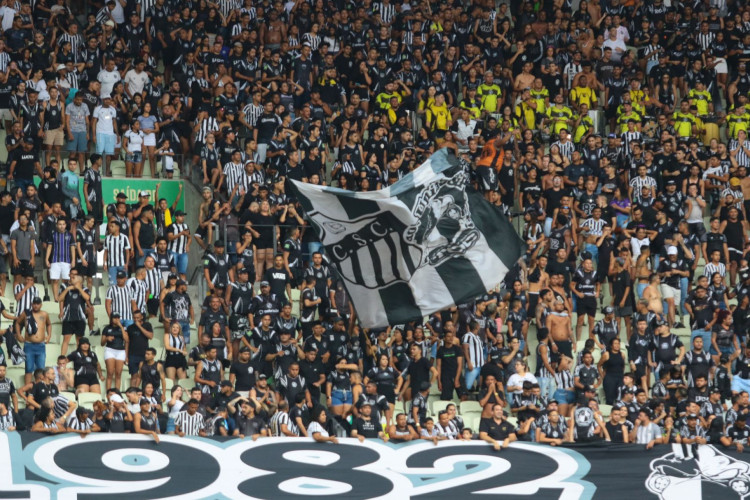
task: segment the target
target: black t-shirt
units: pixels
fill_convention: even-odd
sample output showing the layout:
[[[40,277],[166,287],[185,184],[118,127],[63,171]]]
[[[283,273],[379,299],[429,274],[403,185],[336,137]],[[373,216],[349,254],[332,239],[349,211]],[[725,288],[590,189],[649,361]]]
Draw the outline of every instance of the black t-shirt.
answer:
[[[258,369],[252,360],[246,363],[243,363],[239,361],[232,363],[230,370],[230,374],[234,374],[236,378],[235,381],[235,390],[240,391],[249,391],[255,384],[256,373],[258,373]]]
[[[7,409],[12,409],[11,400],[12,395],[16,392],[15,386],[12,380],[6,377],[5,379],[0,379],[0,403],[4,403]]]
[[[624,443],[623,423],[619,423],[615,424],[608,420],[605,425],[608,432],[610,436],[612,443]]]
[[[370,418],[370,420],[366,420],[362,418],[358,418],[354,420],[353,430],[357,430],[358,436],[362,436],[366,438],[377,438],[379,434],[381,427],[379,423]]]
[[[145,352],[149,345],[149,340],[134,323],[127,328],[127,332],[129,337],[129,356],[145,357]],[[148,322],[143,322],[141,326],[146,330],[153,333],[153,326]]]
[[[462,355],[462,351],[459,346],[452,345],[448,347],[444,346],[439,347],[437,353],[437,359],[441,359],[441,369],[444,376],[448,374],[455,377],[458,367],[458,360]]]
[[[103,330],[101,334],[105,337],[111,336],[115,338],[112,340],[107,340],[105,346],[108,348],[116,350],[125,350],[125,344],[124,339],[121,328],[110,325],[107,325]]]
[[[59,395],[59,390],[55,384],[47,384],[43,382],[35,383],[30,394],[34,397],[34,401],[39,404],[48,397],[55,397]]]
[[[408,367],[408,373],[411,380],[410,384],[412,388],[418,389],[422,384],[424,382],[430,382],[430,370],[432,365],[427,358],[422,357],[417,361],[411,361]]]
[[[511,424],[504,420],[498,423],[492,418],[482,418],[479,427],[479,433],[486,432],[489,437],[500,442],[504,440],[513,434],[515,434],[515,429]]]

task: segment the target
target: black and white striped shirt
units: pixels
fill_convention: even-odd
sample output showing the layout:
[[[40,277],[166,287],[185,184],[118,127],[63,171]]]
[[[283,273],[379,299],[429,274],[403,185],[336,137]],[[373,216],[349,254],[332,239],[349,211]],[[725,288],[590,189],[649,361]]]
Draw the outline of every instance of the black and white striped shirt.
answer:
[[[155,0],[139,0],[141,7],[140,13],[141,21],[145,23],[146,13],[147,13],[153,8],[156,2]]]
[[[574,378],[569,370],[564,370],[560,372],[554,374],[557,389],[567,390],[574,387]]]
[[[4,431],[8,431],[12,427],[16,427],[16,423],[13,416],[12,412],[8,411],[7,415],[0,415],[0,432]]]
[[[219,0],[218,5],[219,3],[219,8],[224,17],[229,17],[232,10],[239,10],[242,6],[240,0]]]
[[[246,177],[242,163],[236,164],[232,162],[229,162],[224,165],[223,172],[225,176],[226,188],[228,193],[231,193],[236,185],[242,186],[243,177]]]
[[[589,234],[596,236],[601,236],[603,231],[603,227],[608,223],[603,219],[597,220],[593,218],[589,218],[581,222],[580,227],[586,229]]]
[[[715,264],[712,262],[708,262],[704,268],[704,275],[710,279],[715,273],[719,273],[723,278],[726,274],[726,268],[725,264],[721,263]]]
[[[459,432],[458,428],[454,422],[449,420],[448,424],[444,428],[439,422],[434,425],[438,432],[438,436],[442,437],[443,436],[450,440],[454,440],[458,438]]]
[[[39,293],[36,286],[32,286],[25,292],[17,302],[16,307],[17,314],[30,310],[32,306],[32,302],[35,298],[39,297]],[[14,294],[17,294],[23,290],[24,286],[22,283],[20,283],[14,286]]]
[[[8,68],[9,63],[11,62],[11,58],[9,54],[3,51],[4,52],[0,52],[0,72],[6,72]]]
[[[175,425],[179,427],[180,431],[189,436],[198,436],[205,426],[205,421],[202,415],[197,412],[191,416],[187,411],[180,411],[175,418]]]
[[[204,143],[207,135],[211,132],[215,132],[219,130],[219,125],[217,121],[214,117],[209,116],[201,121],[199,129],[196,135],[196,142]]]
[[[467,344],[469,348],[469,355],[472,365],[476,368],[481,366],[484,360],[483,353],[483,342],[477,335],[471,332],[468,332],[463,336],[462,341],[463,344]]]
[[[559,148],[560,155],[565,157],[571,160],[572,154],[575,150],[575,144],[569,140],[564,143],[557,141],[552,144],[555,145]]]
[[[110,286],[106,294],[106,300],[111,300],[111,309],[112,313],[119,313],[122,320],[132,320],[132,306],[131,302],[134,298],[131,294],[131,289],[127,286],[120,287],[115,284]]]
[[[105,236],[104,249],[107,253],[107,266],[111,267],[122,266],[126,266],[126,254],[131,248],[128,236],[122,233],[116,236],[112,235]]]
[[[258,117],[259,117],[263,114],[264,110],[263,106],[250,103],[243,108],[243,113],[245,117],[245,120],[250,126],[255,127],[257,122]]]
[[[82,75],[79,73],[77,69],[73,69],[75,70],[66,72],[64,79],[67,83],[71,89],[80,89],[81,83],[81,79]],[[58,81],[60,80],[58,77]]]
[[[396,11],[395,6],[390,3],[386,5],[385,3],[381,2],[376,5],[374,9],[374,13],[380,15],[381,24],[388,24],[392,22],[396,15]]]
[[[127,280],[126,286],[130,291],[131,298],[135,301],[137,307],[142,313],[146,314],[146,304],[147,284],[145,280],[140,280],[134,277]]]
[[[187,244],[189,237],[182,235],[177,237],[168,243],[168,250],[177,254],[181,254],[187,252]],[[180,224],[175,222],[167,228],[167,233],[178,234],[188,229],[188,224]]]
[[[698,33],[696,36],[696,41],[703,51],[707,51],[711,46],[715,38],[715,35],[712,31],[707,33]]]
[[[297,436],[301,435],[299,429],[295,422],[293,422],[288,413],[284,412],[278,412],[273,417],[277,417],[275,423],[273,418],[271,419],[271,423],[276,425],[274,430],[277,436],[285,437],[286,435],[281,432],[282,425],[286,425],[289,431]]]
[[[629,132],[631,131],[627,131],[620,135],[623,146],[623,149],[626,155],[631,155],[631,146],[634,141],[641,143],[642,139],[641,133],[637,131]]]
[[[77,63],[82,62],[81,55],[81,51],[85,46],[85,42],[81,34],[72,35],[67,33],[63,33],[58,40],[58,45],[61,46],[66,42],[70,42],[71,46],[71,51],[74,57],[74,62]]]
[[[312,33],[305,33],[302,37],[303,43],[306,42],[310,45],[312,51],[317,51],[322,39],[319,35],[316,35]]]
[[[150,296],[156,297],[158,298],[161,291],[163,282],[160,270],[156,267],[146,270],[146,275],[144,281],[145,284]]]
[[[647,176],[643,178],[637,176],[630,180],[629,185],[633,188],[632,197],[634,202],[640,202],[642,194],[642,188],[645,186],[651,187],[653,196],[653,191],[656,186],[656,181],[651,177]]]
[[[731,139],[728,145],[729,152],[733,153],[736,149],[737,151],[735,158],[739,166],[743,166],[747,167],[750,166],[750,157],[740,145],[739,141],[735,139]],[[750,150],[750,141],[745,140],[743,143],[744,148]]]
[[[83,422],[74,414],[67,423],[67,427],[72,430],[79,431],[84,431],[91,430],[93,423],[91,419],[87,417]]]

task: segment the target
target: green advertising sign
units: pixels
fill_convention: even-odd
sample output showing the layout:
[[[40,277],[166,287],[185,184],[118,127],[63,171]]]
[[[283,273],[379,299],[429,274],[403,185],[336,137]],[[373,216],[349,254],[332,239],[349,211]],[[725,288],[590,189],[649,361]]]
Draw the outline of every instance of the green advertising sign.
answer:
[[[104,178],[102,182],[103,198],[105,206],[116,201],[116,195],[123,191],[127,196],[127,204],[137,203],[139,199],[139,193],[142,191],[150,192],[151,204],[156,206],[158,202],[156,195],[157,185],[159,185],[158,192],[159,198],[163,198],[167,200],[168,207],[170,206],[178,196],[180,187],[184,181],[178,180],[165,180],[114,178]],[[184,210],[184,196],[181,196],[176,209]],[[83,183],[81,183],[81,192],[83,189]]]

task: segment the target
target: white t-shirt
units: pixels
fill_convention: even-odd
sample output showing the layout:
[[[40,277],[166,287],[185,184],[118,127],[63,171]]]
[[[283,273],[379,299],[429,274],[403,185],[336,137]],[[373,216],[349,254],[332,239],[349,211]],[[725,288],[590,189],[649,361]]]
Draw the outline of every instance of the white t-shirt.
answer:
[[[128,140],[128,144],[127,149],[130,153],[138,152],[142,152],[142,145],[144,141],[145,136],[142,131],[135,132],[132,130],[127,130],[124,135]]]
[[[117,115],[115,108],[111,107],[105,107],[100,105],[94,109],[93,118],[97,119],[96,128],[96,133],[115,134],[114,126]]]
[[[120,25],[125,22],[125,15],[123,7],[119,0],[115,0],[115,8],[111,13],[114,20],[116,24]]]
[[[98,74],[97,79],[101,84],[100,96],[103,96],[107,94],[111,94],[113,88],[115,84],[121,80],[120,73],[116,70],[110,72],[104,69],[102,69]]]
[[[149,78],[146,72],[144,71],[137,73],[135,69],[132,69],[127,72],[125,76],[124,81],[131,94],[142,93],[145,86],[149,81]]]
[[[320,433],[322,437],[329,437],[329,435],[327,431],[317,422],[313,422],[309,425],[308,430],[308,435],[312,436],[316,433]]]
[[[538,383],[536,378],[531,372],[527,372],[523,377],[516,373],[512,374],[509,378],[506,384],[506,387],[514,386],[522,387],[524,382],[527,381],[534,383]],[[515,394],[521,394],[523,390],[512,391]]]
[[[11,30],[13,23],[14,17],[17,13],[13,8],[6,6],[2,6],[4,7],[0,7],[0,15],[2,18],[2,22],[1,26],[3,31]]]

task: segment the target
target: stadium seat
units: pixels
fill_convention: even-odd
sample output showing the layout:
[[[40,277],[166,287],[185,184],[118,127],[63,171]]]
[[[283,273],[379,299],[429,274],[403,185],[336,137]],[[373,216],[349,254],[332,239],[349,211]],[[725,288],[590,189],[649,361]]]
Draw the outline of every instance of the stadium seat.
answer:
[[[57,358],[60,354],[61,344],[49,343],[45,345],[46,356],[45,365],[49,367],[56,366]],[[70,353],[72,349],[68,349],[68,353]]]
[[[447,400],[439,400],[430,402],[431,411],[432,415],[438,415],[438,413],[446,408],[449,404],[453,404],[453,401]]]
[[[608,418],[609,417],[611,413],[612,407],[611,405],[601,404],[600,403],[599,408],[601,413],[604,418]]]
[[[175,385],[174,381],[170,378],[166,378],[165,381],[165,391],[168,397],[169,397],[171,389]]]
[[[187,379],[182,379],[178,380],[178,385],[183,388],[186,392],[189,392],[194,386],[195,388],[195,381],[191,378],[185,378]]]
[[[482,408],[478,401],[462,401],[460,404],[460,413],[463,415],[467,413],[482,413]]]
[[[65,397],[68,401],[73,402],[77,404],[75,392],[64,391],[60,391],[60,396]]]
[[[481,414],[472,412],[462,417],[464,421],[465,428],[470,428],[473,432],[478,434],[479,429],[479,425],[481,418]]]
[[[84,393],[78,393],[78,400],[79,404],[88,408],[87,404],[92,406],[95,401],[102,401],[102,395],[97,393],[86,392]]]
[[[11,365],[6,368],[6,377],[13,381],[13,382],[17,390],[24,386],[25,370],[24,365],[13,366]]]

